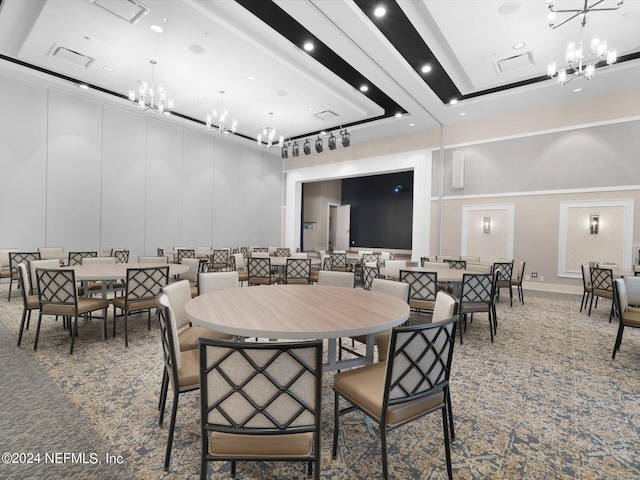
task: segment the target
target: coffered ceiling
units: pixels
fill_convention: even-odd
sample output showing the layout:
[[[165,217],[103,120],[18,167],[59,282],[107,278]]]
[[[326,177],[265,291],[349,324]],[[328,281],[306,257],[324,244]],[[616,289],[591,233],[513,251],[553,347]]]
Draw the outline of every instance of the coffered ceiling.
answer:
[[[619,61],[609,68],[598,69],[593,79],[578,78],[562,86],[545,75],[550,60],[562,66],[566,44],[581,39],[580,19],[573,19],[557,29],[548,28],[546,0],[495,1],[491,0],[119,0],[2,0],[0,7],[0,72],[36,77],[75,89],[83,82],[91,87],[82,95],[96,95],[127,108],[137,108],[126,97],[141,81],[151,81],[151,60],[156,60],[155,84],[163,86],[175,103],[174,117],[204,130],[205,115],[222,104],[238,122],[237,141],[254,141],[259,129],[272,124],[287,138],[313,138],[320,132],[349,128],[352,143],[553,104],[637,88],[640,75],[640,0],[626,0],[618,10],[590,13],[583,34],[586,43],[595,35],[616,48]],[[558,9],[582,8],[585,0],[557,0]],[[603,0],[597,7],[616,8],[619,0]],[[387,9],[384,17],[376,17],[373,10],[380,5]],[[312,42],[314,49],[306,52],[304,42]],[[426,63],[432,68],[427,74],[421,71]]]

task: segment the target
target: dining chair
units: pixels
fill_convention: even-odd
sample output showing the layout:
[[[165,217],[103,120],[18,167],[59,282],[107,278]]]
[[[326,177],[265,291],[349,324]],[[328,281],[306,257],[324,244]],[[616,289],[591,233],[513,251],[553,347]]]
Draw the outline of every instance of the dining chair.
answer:
[[[407,264],[406,260],[387,260],[383,263],[386,268],[396,268],[400,269],[402,268],[406,268]]]
[[[181,249],[177,250],[177,262],[178,264],[182,263],[182,260],[186,258],[196,258],[195,251],[195,249],[188,249],[184,248],[186,249]]]
[[[201,263],[200,259],[196,258],[182,258],[181,264],[188,267],[188,271],[178,276],[179,280],[187,279],[190,285],[192,298],[198,295],[198,288],[197,284],[198,280],[198,274],[201,268]]]
[[[329,257],[331,264],[331,271],[346,272],[349,270],[349,266],[347,262],[346,253],[331,253]]]
[[[168,264],[168,257],[164,256],[139,256],[138,259],[138,263],[153,264]]]
[[[264,251],[254,250],[251,255],[252,258],[270,258],[270,255],[268,251]]]
[[[25,263],[19,263],[16,267],[16,271],[18,279],[18,286],[23,302],[23,311],[20,326],[17,346],[20,346],[25,327],[28,331],[32,311],[40,308],[38,296],[30,294],[31,290],[28,271]]]
[[[444,321],[458,314],[458,299],[449,293],[444,291],[439,291],[436,297],[435,305],[434,306],[431,321],[432,324]]]
[[[200,338],[200,350],[201,452],[201,479],[207,478],[208,462],[231,461],[231,477],[236,476],[236,463],[250,461],[283,461],[306,462],[307,474],[318,480],[321,474],[322,344],[321,340],[293,342],[233,342]]]
[[[404,270],[400,270],[400,274],[399,278],[401,282],[405,282],[410,285],[409,302],[410,308],[418,312],[433,312],[438,291],[437,272],[417,272]]]
[[[49,259],[37,259],[28,261],[28,266],[30,277],[29,281],[31,285],[32,290],[31,294],[38,295],[38,285],[36,273],[36,269],[40,268],[45,269],[52,269],[60,267],[60,263],[58,259],[53,258]]]
[[[40,253],[40,259],[57,259],[61,265],[66,257],[63,247],[39,247],[38,250]]]
[[[84,286],[78,291],[85,295],[102,294],[104,285],[106,294],[106,289],[115,292],[124,290],[125,285],[123,281],[119,280],[105,280],[101,281],[87,282],[87,290],[84,290]],[[81,265],[114,265],[118,262],[116,257],[83,257],[81,260]]]
[[[438,262],[444,262],[444,261],[453,259],[454,258],[450,255],[436,255],[435,257],[435,261]]]
[[[104,247],[100,252],[98,255],[98,256],[103,257],[109,257],[113,256],[113,253],[114,249],[112,248]]]
[[[516,287],[518,295],[518,298],[524,306],[524,298],[522,286],[522,282],[524,278],[525,262],[520,260],[519,264],[516,278],[511,278],[511,285]]]
[[[129,314],[145,311],[148,311],[148,330],[151,326],[151,309],[156,307],[156,297],[161,291],[163,287],[167,285],[169,273],[169,265],[160,267],[127,268],[125,294],[113,299],[113,335],[115,338],[117,320],[116,309],[120,309],[123,313],[119,316],[124,316],[125,347],[128,347],[128,320]]]
[[[420,266],[422,267],[426,266],[426,264],[430,261],[429,257],[423,257],[425,256],[421,257],[420,258]]]
[[[229,250],[225,249],[214,249],[212,254],[210,255],[209,268],[210,271],[219,270],[227,270],[228,266],[229,258]]]
[[[46,269],[36,268],[36,274],[38,289],[38,298],[40,307],[35,339],[34,350],[37,349],[42,317],[44,315],[62,316],[74,320],[69,322],[70,333],[71,337],[70,354],[73,354],[74,344],[78,331],[78,317],[82,315],[86,316],[92,311],[103,310],[102,338],[106,340],[106,322],[109,303],[107,299],[91,297],[78,297],[75,275],[74,269]]]
[[[291,252],[290,248],[283,247],[279,247],[276,249],[275,256],[280,257],[289,257],[291,256]]]
[[[460,256],[460,260],[463,260],[467,262],[473,262],[477,263],[480,262],[480,257],[478,256]]]
[[[83,252],[68,252],[68,260],[67,265],[70,266],[78,265],[82,264],[82,258],[94,258],[98,256],[97,251],[85,251]]]
[[[340,432],[339,417],[358,409],[377,424],[380,433],[382,461],[382,476],[385,480],[389,478],[387,435],[390,431],[434,412],[441,411],[448,479],[452,479],[450,440],[455,440],[455,434],[449,385],[455,339],[456,317],[433,324],[397,327],[392,330],[387,361],[336,373],[334,377],[334,428],[332,458],[336,459]],[[348,402],[348,406],[340,409],[340,398]],[[356,440],[350,436],[350,442]]]
[[[287,258],[286,268],[285,272],[284,281],[285,284],[302,284],[307,285],[311,283],[311,259],[301,259]]]
[[[371,291],[382,293],[396,297],[406,303],[408,303],[409,299],[410,285],[406,283],[377,278],[372,281],[372,287]],[[378,357],[379,361],[386,361],[389,345],[391,330],[388,330],[379,332],[374,335],[375,341],[378,351]],[[362,343],[366,343],[366,336],[355,336],[353,339]]]
[[[245,258],[242,253],[236,253],[231,256],[231,266],[232,270],[236,271],[240,285],[243,286],[244,282],[248,282],[248,272],[246,264]]]
[[[372,253],[365,253],[362,257],[361,263],[363,267],[366,266],[379,266],[379,255]]]
[[[116,263],[128,263],[129,259],[130,251],[128,250],[115,250],[113,255],[116,259]]]
[[[195,248],[195,252],[196,258],[208,258],[210,254],[211,256],[212,250],[210,247],[206,247],[200,246]]]
[[[310,258],[308,254],[305,252],[292,252],[290,256],[290,258],[305,259]]]
[[[511,282],[513,274],[513,261],[508,262],[494,262],[493,267],[494,272],[498,271],[498,288],[496,292],[497,297],[497,301],[499,301],[501,288],[508,288],[510,297],[510,306],[513,307],[513,295],[512,282]]]
[[[596,309],[597,307],[597,301],[599,297],[607,298],[612,300],[609,317],[609,321],[611,324],[614,309],[613,292],[613,271],[610,269],[595,267],[590,269],[592,292],[588,314],[590,317],[594,298],[596,298]]]
[[[271,273],[271,262],[270,258],[256,258],[252,256],[252,257],[248,259],[248,285],[271,285],[279,282],[278,276]]]
[[[588,303],[591,295],[592,294],[591,277],[590,269],[588,264],[582,264],[581,267],[583,286],[583,293],[581,303],[580,312],[582,312],[583,308],[586,309]]]
[[[463,276],[458,312],[459,316],[460,343],[463,344],[462,335],[463,325],[466,325],[466,318],[467,314],[480,313],[487,313],[489,321],[491,337],[491,342],[493,343],[494,332],[496,329],[495,322],[494,309],[495,291],[497,280],[497,273],[491,274],[465,274]]]
[[[635,277],[616,279],[613,284],[614,298],[619,317],[619,325],[612,355],[612,359],[615,359],[616,353],[619,351],[625,326],[626,327],[640,328],[640,308],[630,306],[627,290],[628,282],[633,282],[632,288],[638,289],[640,284],[640,278]]]
[[[0,279],[7,278],[11,278],[11,270],[9,256],[9,252],[17,252],[20,250],[17,248],[9,248],[7,249],[0,249]]]
[[[14,280],[17,281],[17,264],[23,263],[28,266],[32,260],[40,260],[41,256],[39,252],[27,252],[11,251],[8,253],[10,276],[10,280],[8,296],[8,301],[11,300],[12,289]],[[35,275],[31,275],[31,271],[28,270],[28,281],[31,286],[35,283]]]
[[[363,289],[367,290],[371,290],[372,286],[373,279],[381,277],[380,276],[379,266],[368,266],[366,263],[363,267],[362,276],[362,285]]]
[[[462,270],[466,269],[467,263],[465,260],[457,260],[447,259],[443,261],[448,264],[450,269],[455,269]]]
[[[160,327],[161,340],[163,351],[164,370],[163,377],[163,392],[166,376],[167,391],[170,382],[173,393],[173,401],[163,470],[168,473],[180,394],[196,390],[200,388],[199,377],[199,357],[197,348],[182,351],[179,347],[178,330],[174,314],[166,295],[160,293],[155,301],[155,305],[157,309]],[[164,414],[165,402],[161,402],[160,408],[161,410],[159,423],[162,427]]]
[[[158,247],[157,250],[157,256],[160,257],[165,257],[164,248]]]
[[[318,285],[331,286],[345,287],[350,288],[354,288],[355,284],[355,277],[353,272],[329,271],[322,270],[318,272]]]
[[[217,271],[215,272],[201,272],[198,276],[198,294],[200,295],[219,290],[230,288],[238,288],[239,282],[239,276],[237,271]]]

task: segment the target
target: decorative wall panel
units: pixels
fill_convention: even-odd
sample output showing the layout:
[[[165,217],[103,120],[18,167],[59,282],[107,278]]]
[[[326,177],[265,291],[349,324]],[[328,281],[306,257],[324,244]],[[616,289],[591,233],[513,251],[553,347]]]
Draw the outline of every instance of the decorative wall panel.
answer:
[[[513,259],[514,219],[514,204],[503,204],[501,205],[463,205],[463,220],[462,234],[461,255],[470,256],[479,256],[482,262],[492,263],[501,258]],[[484,218],[490,218],[489,233],[484,232]],[[443,253],[447,253],[444,247]]]

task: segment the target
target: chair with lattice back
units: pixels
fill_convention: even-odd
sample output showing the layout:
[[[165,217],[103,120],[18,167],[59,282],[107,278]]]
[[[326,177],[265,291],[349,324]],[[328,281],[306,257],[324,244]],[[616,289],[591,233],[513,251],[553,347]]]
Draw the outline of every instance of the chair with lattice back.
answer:
[[[278,276],[271,273],[271,262],[270,258],[260,258],[252,257],[248,259],[248,285],[270,285],[278,282]]]
[[[293,461],[307,463],[307,474],[318,480],[321,474],[321,452],[320,447],[322,391],[322,341],[284,342],[233,342],[201,338],[199,348],[201,416],[201,478],[207,478],[208,462],[231,461],[231,477],[235,476],[237,462],[254,461]]]
[[[368,254],[363,254],[361,262],[362,262],[362,266],[379,266],[379,255],[371,253],[371,254],[366,253]]]
[[[31,288],[28,270],[24,263],[18,263],[16,269],[19,289],[23,302],[23,309],[17,345],[20,346],[25,327],[28,330],[32,312],[39,309],[39,303],[38,296],[31,294]]]
[[[596,298],[596,309],[597,307],[597,302],[600,297],[612,300],[609,318],[609,323],[612,320],[614,308],[613,293],[613,269],[595,267],[590,269],[591,275],[591,279],[592,293],[590,302],[588,315],[590,315],[592,309],[594,297]]]
[[[169,266],[163,266],[161,267],[127,268],[125,295],[113,299],[113,309],[114,313],[113,328],[113,335],[115,338],[117,321],[116,309],[120,309],[123,313],[124,318],[125,346],[128,347],[128,318],[131,313],[144,311],[148,311],[148,327],[150,330],[151,320],[151,309],[156,307],[156,296],[161,292],[163,287],[168,284]]]
[[[35,337],[34,350],[37,349],[42,317],[44,315],[61,316],[73,319],[73,323],[69,322],[71,339],[70,354],[73,353],[75,339],[78,332],[78,317],[97,310],[103,310],[102,338],[106,340],[106,322],[109,300],[95,297],[78,297],[75,275],[74,269],[36,269],[36,273],[38,289],[38,298],[40,306],[40,312]]]
[[[181,249],[177,250],[177,263],[181,263],[183,258],[196,258],[195,251],[195,249]]]
[[[460,343],[463,344],[462,335],[463,325],[466,325],[466,315],[470,313],[487,313],[488,315],[492,343],[494,334],[496,321],[494,316],[495,312],[494,307],[495,287],[494,274],[464,274],[462,284],[458,311],[459,317]],[[495,274],[496,279],[498,274]]]
[[[346,257],[346,253],[330,253],[331,270],[336,271],[340,271],[344,272],[349,271],[349,268]]]
[[[287,258],[286,270],[284,279],[284,283],[289,284],[302,284],[307,285],[311,283],[311,259],[291,258]]]
[[[92,258],[97,257],[97,251],[87,251],[83,252],[69,252],[68,257],[68,266],[81,265],[82,263],[82,258]]]
[[[451,269],[455,269],[462,270],[466,269],[466,261],[462,260],[445,259],[444,262],[449,264],[449,268]]]
[[[128,250],[117,250],[114,252],[114,256],[116,260],[116,263],[128,263],[130,251]]]
[[[17,280],[17,264],[23,263],[28,266],[32,260],[40,260],[41,256],[40,252],[9,252],[9,265],[11,273],[8,296],[8,301],[11,300],[13,282]],[[28,281],[31,286],[35,283],[36,279],[30,275],[29,269],[27,273],[29,276]]]
[[[229,249],[214,249],[212,253],[209,258],[209,271],[222,270],[227,270],[228,266],[229,258]]]
[[[513,261],[509,262],[495,262],[493,265],[493,270],[498,272],[498,288],[496,292],[498,302],[500,297],[500,288],[508,288],[510,296],[510,305],[512,308],[513,302],[512,275],[513,275]]]
[[[366,290],[371,290],[373,280],[380,277],[379,267],[375,266],[376,267],[364,265],[362,275],[362,287]]]
[[[289,257],[291,256],[291,252],[290,248],[284,247],[279,247],[276,250],[276,252],[275,256],[280,257]]]
[[[524,278],[525,262],[520,260],[516,278],[511,278],[511,285],[516,287],[518,295],[518,298],[524,306],[524,296],[522,286],[522,282]],[[582,304],[581,307],[582,309]]]
[[[437,272],[418,272],[414,271],[400,270],[399,280],[410,284],[409,302],[410,308],[419,312],[433,312],[434,307],[438,290]]]
[[[449,385],[455,339],[456,320],[454,316],[448,320],[432,324],[398,327],[392,330],[387,361],[337,373],[334,377],[334,429],[332,457],[336,459],[340,432],[339,417],[358,409],[377,424],[381,439],[382,467],[382,477],[386,480],[390,477],[387,453],[387,432],[434,412],[441,411],[448,479],[452,480],[452,468],[449,442],[455,440],[455,434]],[[348,402],[348,406],[340,409],[340,397]]]

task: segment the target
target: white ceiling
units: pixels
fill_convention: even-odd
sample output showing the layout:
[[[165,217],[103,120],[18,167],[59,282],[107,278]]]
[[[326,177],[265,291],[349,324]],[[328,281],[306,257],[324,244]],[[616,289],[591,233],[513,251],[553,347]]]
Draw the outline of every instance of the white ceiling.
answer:
[[[125,96],[138,82],[151,79],[150,59],[156,60],[155,83],[163,86],[175,102],[175,111],[203,122],[208,111],[220,108],[220,91],[224,91],[224,105],[239,122],[238,132],[253,139],[260,128],[269,124],[269,112],[273,112],[272,124],[289,138],[385,115],[384,109],[322,65],[298,45],[293,44],[232,0],[139,0],[150,10],[135,23],[129,23],[99,6],[115,9],[133,7],[135,0],[2,0],[0,7],[0,54]],[[580,78],[561,86],[553,79],[465,100],[451,106],[439,99],[362,10],[352,0],[275,0],[276,4],[385,93],[407,112],[404,116],[365,123],[351,128],[353,143],[377,137],[490,117],[495,115],[636,88],[640,77],[640,58],[597,71],[592,81]],[[499,1],[487,0],[397,0],[400,6],[463,95],[545,75],[548,61],[563,63],[566,43],[580,39],[580,24],[577,18],[554,30],[546,25],[548,11],[544,0]],[[617,50],[618,57],[640,51],[640,0],[626,0],[619,10],[591,14],[584,30],[585,40],[597,35]],[[94,59],[85,69],[49,55],[59,45]],[[497,68],[497,61],[526,53],[534,64],[503,74]],[[580,8],[585,0],[557,0],[558,8]],[[322,120],[315,115],[329,110],[338,116],[331,120]],[[604,0],[600,6],[615,7],[618,0]],[[126,108],[136,108],[126,100],[115,98]],[[162,26],[164,33],[152,32],[151,25]],[[526,44],[520,51],[512,48],[518,41]]]

